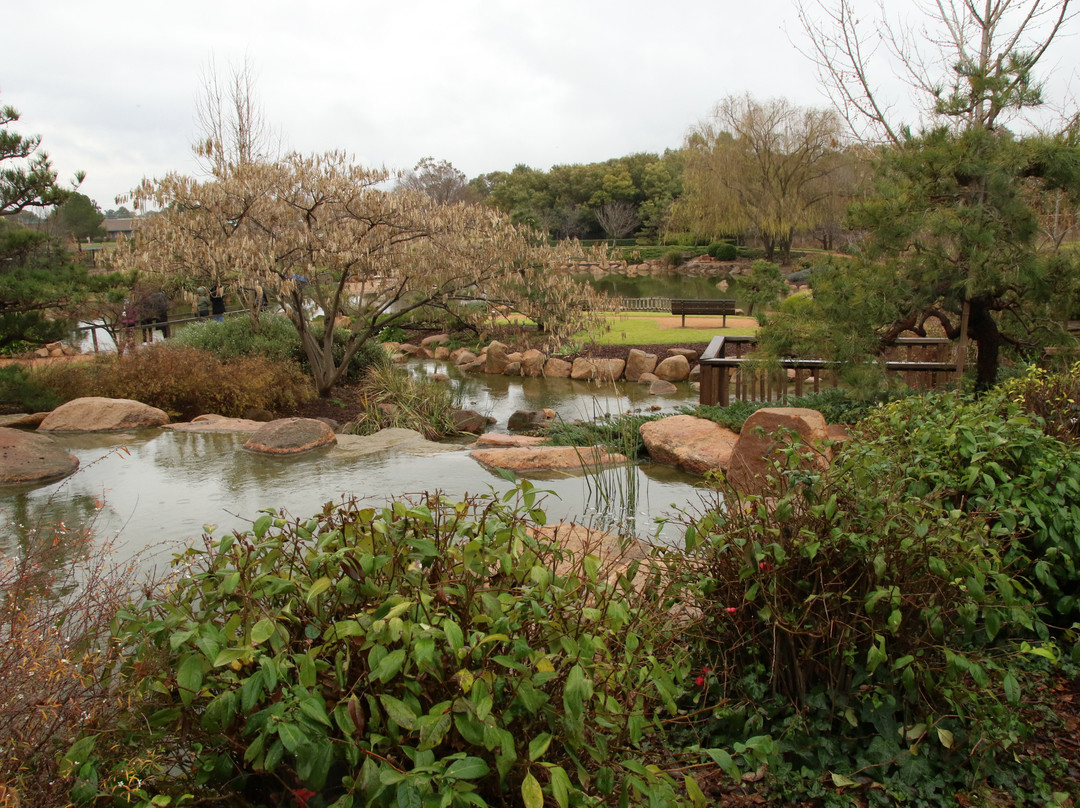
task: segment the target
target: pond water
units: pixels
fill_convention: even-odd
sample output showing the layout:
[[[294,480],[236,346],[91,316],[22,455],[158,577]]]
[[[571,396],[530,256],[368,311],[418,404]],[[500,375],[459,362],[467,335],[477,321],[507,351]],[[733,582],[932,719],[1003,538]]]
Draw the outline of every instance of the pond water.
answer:
[[[590,274],[575,276],[578,280],[587,282],[595,289],[612,297],[635,298],[660,297],[688,299],[736,299],[736,306],[745,307],[741,298],[737,279],[728,281],[725,289],[719,286],[722,279],[718,277],[705,277],[668,273],[657,275],[631,277],[626,275],[613,273],[597,278]]]
[[[471,459],[465,446],[454,445],[450,451],[420,455],[391,451],[362,455],[344,438],[340,446],[292,458],[257,455],[242,450],[245,435],[147,429],[120,433],[56,434],[56,439],[80,459],[80,470],[64,481],[40,487],[0,489],[0,552],[19,540],[20,525],[79,521],[94,518],[96,536],[113,539],[121,558],[149,549],[147,557],[159,564],[203,533],[204,525],[217,525],[217,533],[249,526],[263,508],[284,509],[303,519],[320,510],[323,504],[354,496],[376,506],[395,496],[439,490],[452,497],[506,490],[513,484]],[[537,487],[552,491],[545,504],[549,523],[571,518],[603,528],[626,528],[639,536],[678,545],[682,539],[678,526],[657,521],[700,504],[699,479],[664,466],[644,464],[610,469],[598,476],[556,474],[530,475]],[[655,401],[637,385],[596,385],[578,382],[481,375],[454,378],[464,404],[498,419],[497,431],[514,409],[554,407],[564,419],[589,419],[598,414],[645,407]],[[693,400],[694,394],[686,388],[659,402],[667,409]],[[413,373],[457,372],[441,363],[411,363]]]

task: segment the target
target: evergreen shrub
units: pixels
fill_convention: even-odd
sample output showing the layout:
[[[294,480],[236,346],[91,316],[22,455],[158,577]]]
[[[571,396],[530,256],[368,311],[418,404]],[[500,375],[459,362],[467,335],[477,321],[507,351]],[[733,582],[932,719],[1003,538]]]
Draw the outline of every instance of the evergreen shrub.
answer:
[[[267,511],[246,531],[211,539],[177,557],[175,578],[167,595],[135,605],[118,615],[115,643],[128,649],[124,681],[144,699],[127,721],[85,735],[64,757],[82,799],[121,794],[135,781],[144,805],[181,804],[189,795],[241,804],[311,804],[341,808],[360,806],[612,805],[621,803],[679,806],[686,783],[665,773],[670,760],[656,745],[661,713],[675,709],[676,681],[686,670],[685,655],[666,640],[667,593],[659,573],[640,561],[622,573],[604,571],[595,556],[572,554],[529,525],[545,523],[535,490],[526,481],[503,496],[472,497],[457,503],[434,494],[377,509],[346,501],[304,521]]]

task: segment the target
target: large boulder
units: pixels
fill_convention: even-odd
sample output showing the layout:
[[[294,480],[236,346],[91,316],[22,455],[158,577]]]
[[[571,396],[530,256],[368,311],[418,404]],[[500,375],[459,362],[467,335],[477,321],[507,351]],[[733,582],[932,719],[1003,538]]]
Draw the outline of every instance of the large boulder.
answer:
[[[621,377],[626,364],[626,360],[620,359],[610,359],[578,357],[574,360],[570,375],[572,379],[579,380],[600,381],[605,382],[617,380]]]
[[[690,371],[690,364],[686,357],[680,354],[668,357],[659,363],[653,372],[660,379],[671,382],[679,382],[684,381],[688,378]]]
[[[640,377],[643,373],[652,373],[657,363],[657,355],[634,348],[629,351],[624,374],[627,381],[638,381]]]
[[[450,335],[443,333],[432,335],[426,337],[421,340],[421,346],[429,349],[433,346],[437,346],[450,340]]]
[[[542,352],[535,349],[529,349],[522,354],[521,362],[520,375],[530,377],[541,377],[544,373],[544,367],[548,357]]]
[[[649,557],[646,548],[640,541],[572,523],[558,523],[551,525],[531,528],[534,533],[554,542],[562,551],[560,558],[556,561],[555,570],[557,574],[567,575],[579,570],[586,556],[593,556],[599,560],[598,576],[612,584],[616,584],[620,575],[626,573],[631,563],[637,561],[642,567],[636,577],[643,586],[649,576],[647,567],[640,563]]]
[[[517,432],[536,429],[545,425],[555,416],[549,416],[547,410],[517,410],[508,418],[507,427],[509,430]]]
[[[790,442],[793,436],[797,436],[802,445],[800,451],[811,455],[810,464],[818,469],[827,467],[831,459],[831,450],[826,444],[829,439],[825,418],[819,411],[805,408],[765,408],[755,412],[745,421],[729,463],[727,478],[731,485],[742,494],[780,494],[780,480],[768,478],[777,476],[773,465],[782,448]]]
[[[0,427],[0,485],[45,483],[68,476],[78,468],[79,460],[49,436],[17,429]]]
[[[164,411],[130,399],[115,399],[100,397],[86,397],[72,400],[53,410],[37,428],[42,431],[69,432],[84,432],[115,431],[146,427],[159,427],[169,423],[169,417]]]
[[[695,349],[676,347],[667,349],[668,356],[673,356],[680,355],[685,357],[690,362],[696,362],[700,356],[700,352]]]
[[[508,357],[508,351],[506,345],[496,340],[491,342],[487,347],[485,363],[483,368],[485,372],[493,374],[502,374],[511,361]]]
[[[476,361],[477,357],[476,354],[465,348],[457,348],[449,354],[449,359],[457,365],[465,365]]]
[[[548,378],[569,378],[572,370],[572,364],[568,361],[555,357],[551,357],[544,363],[543,375]]]
[[[640,432],[650,456],[654,462],[674,466],[694,474],[703,474],[708,471],[727,468],[739,437],[736,433],[709,420],[687,415],[678,415],[642,424]]]
[[[486,418],[482,415],[474,410],[461,409],[454,409],[451,414],[455,428],[459,432],[463,433],[480,434],[487,428],[488,423]]]
[[[627,458],[620,454],[609,453],[603,447],[545,446],[534,447],[477,449],[469,453],[472,458],[489,467],[519,472],[542,471],[575,471],[590,470],[625,463]]]
[[[333,445],[337,442],[335,434],[331,428],[322,421],[306,418],[287,418],[273,421],[264,425],[244,444],[244,448],[252,452],[279,455],[292,455],[304,453],[326,446]]]

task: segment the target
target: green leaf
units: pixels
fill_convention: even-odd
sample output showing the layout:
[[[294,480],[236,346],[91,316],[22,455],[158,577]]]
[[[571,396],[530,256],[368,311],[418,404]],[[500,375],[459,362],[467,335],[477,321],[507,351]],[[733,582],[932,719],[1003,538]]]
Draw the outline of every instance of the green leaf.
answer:
[[[570,802],[571,782],[567,773],[561,766],[552,766],[549,771],[552,794],[560,808],[569,808]]]
[[[319,723],[323,724],[328,727],[332,727],[332,723],[329,718],[326,712],[324,703],[320,697],[314,695],[310,695],[300,701],[299,705],[301,710],[305,715]]]
[[[202,683],[203,677],[202,659],[199,655],[190,654],[181,661],[177,670],[177,683],[182,701],[185,706],[190,706]]]
[[[544,755],[550,745],[552,738],[551,733],[543,732],[531,740],[529,744],[529,761],[536,761]]]
[[[262,618],[252,627],[251,634],[251,641],[253,645],[258,645],[269,639],[275,633],[275,624],[273,620],[269,618]]]
[[[441,624],[443,632],[451,651],[456,652],[464,647],[464,636],[462,630],[456,623],[449,619],[444,619]]]
[[[689,775],[684,775],[684,786],[694,808],[707,808],[709,801],[702,791],[694,778]]]
[[[938,739],[945,748],[950,749],[953,747],[954,741],[954,737],[952,732],[946,729],[938,727],[937,729]]]
[[[370,677],[380,682],[385,683],[394,678],[401,670],[406,657],[406,651],[402,647],[391,652],[381,659],[370,675]]]
[[[433,749],[442,742],[450,728],[452,721],[450,712],[446,712],[436,716],[428,716],[423,719],[420,728],[420,741],[418,749],[422,751]]]
[[[419,790],[414,784],[407,780],[397,783],[395,805],[399,808],[422,808],[423,804],[423,800]]]
[[[834,785],[839,788],[849,787],[859,785],[856,781],[844,775],[834,772],[829,772]]]
[[[309,588],[305,596],[305,601],[310,608],[314,608],[314,603],[318,597],[332,586],[332,582],[330,578],[326,576],[322,576],[315,581]]]
[[[467,780],[480,778],[488,774],[491,769],[484,760],[477,757],[469,756],[462,759],[456,760],[448,767],[444,775],[448,779],[456,779]]]
[[[1006,675],[1003,680],[1003,687],[1007,700],[1010,705],[1016,706],[1020,703],[1021,695],[1021,689],[1015,676],[1011,670]]]
[[[379,701],[389,717],[394,723],[403,728],[410,730],[415,728],[417,717],[405,703],[387,694],[379,694]]]
[[[309,652],[296,657],[296,662],[298,669],[298,678],[301,685],[308,688],[314,687],[317,680],[317,669],[315,661]]]
[[[703,750],[730,778],[740,781],[742,773],[739,768],[730,755],[726,750],[718,748],[707,748]]]
[[[97,739],[96,735],[89,735],[80,739],[70,747],[60,764],[60,772],[62,776],[70,777],[88,761],[93,751]]]
[[[521,786],[521,793],[525,808],[542,808],[544,801],[544,797],[542,789],[536,778],[529,771],[524,779]]]
[[[212,667],[220,667],[231,664],[234,661],[243,659],[251,655],[251,649],[247,648],[225,648],[218,653],[213,662]]]
[[[285,748],[289,751],[295,753],[300,746],[307,741],[307,736],[297,725],[285,722],[279,722],[276,726],[278,736]]]

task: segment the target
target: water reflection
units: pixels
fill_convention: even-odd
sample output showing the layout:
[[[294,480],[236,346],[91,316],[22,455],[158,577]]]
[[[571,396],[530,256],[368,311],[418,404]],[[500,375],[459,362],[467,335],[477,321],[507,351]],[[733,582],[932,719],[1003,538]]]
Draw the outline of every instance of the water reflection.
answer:
[[[83,468],[69,479],[35,489],[0,489],[0,509],[10,524],[30,512],[46,511],[57,520],[86,509],[88,503],[104,503],[96,515],[97,536],[114,539],[119,554],[132,555],[149,547],[159,561],[201,535],[205,524],[217,525],[218,532],[247,527],[263,508],[284,508],[297,517],[307,517],[327,503],[353,496],[377,506],[393,496],[439,490],[452,497],[510,488],[510,483],[472,460],[463,446],[433,455],[415,455],[392,450],[362,455],[342,445],[292,459],[254,454],[242,450],[245,435],[172,432],[168,430],[140,430],[125,433],[57,435],[57,439],[79,458]],[[632,526],[638,535],[653,537],[657,520],[699,501],[694,478],[665,467],[645,465],[605,472],[614,479],[632,479],[634,493],[620,509],[620,497],[597,495],[598,484],[579,475],[554,474],[536,475],[538,487],[555,492],[545,503],[549,522],[570,518],[597,521],[608,527]],[[658,534],[661,541],[678,544],[682,539],[673,526]],[[9,543],[13,534],[10,529],[0,532]]]
[[[647,385],[623,381],[602,383],[559,378],[514,377],[481,373],[463,374],[451,363],[428,360],[408,363],[407,368],[416,375],[444,374],[450,377],[450,383],[457,394],[462,406],[496,418],[497,428],[504,427],[510,415],[517,410],[554,409],[564,421],[590,420],[606,414],[617,415],[632,410],[648,410],[656,404],[662,412],[673,412],[682,405],[696,405],[699,395],[685,382],[676,384],[676,392],[666,395],[650,395]]]

